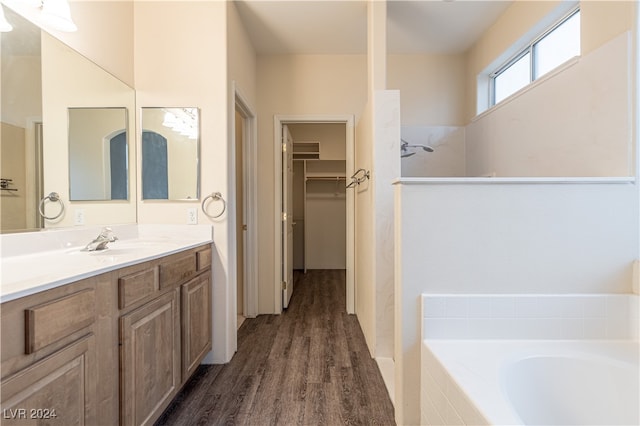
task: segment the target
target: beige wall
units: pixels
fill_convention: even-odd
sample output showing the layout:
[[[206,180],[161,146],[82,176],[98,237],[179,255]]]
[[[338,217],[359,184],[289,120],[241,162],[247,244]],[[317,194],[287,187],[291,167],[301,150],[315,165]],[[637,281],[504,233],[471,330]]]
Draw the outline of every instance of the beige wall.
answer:
[[[244,206],[242,187],[244,177],[242,167],[244,156],[248,159],[254,156],[255,150],[253,137],[255,132],[253,128],[256,117],[248,117],[247,123],[240,123],[240,116],[235,109],[235,97],[234,88],[242,98],[243,107],[249,109],[251,114],[257,114],[257,88],[256,73],[257,61],[256,54],[238,14],[234,3],[227,2],[227,69],[229,125],[229,154],[228,161],[230,165],[228,202],[229,212],[229,233],[242,236],[243,211],[248,224],[253,222],[249,218],[260,213],[253,204]],[[229,275],[228,279],[230,284],[229,305],[237,307],[229,316],[241,311],[246,317],[255,315],[255,302],[247,297],[247,311],[244,313],[244,294],[253,295],[253,290],[257,284],[254,269],[256,260],[247,263],[248,273],[244,275],[242,253],[252,247],[253,234],[245,233],[247,244],[242,239],[229,238]],[[235,330],[229,330],[229,347],[235,348]],[[236,148],[236,144],[241,142],[240,138],[246,138],[245,150]],[[253,178],[251,171],[247,171],[246,177],[248,186],[252,184]],[[245,133],[240,124],[244,124],[252,128]],[[235,323],[232,318],[227,327],[232,328]],[[246,195],[253,198],[250,190]],[[235,128],[232,128],[235,118]],[[234,133],[236,138],[232,139]]]
[[[9,187],[18,191],[0,191],[0,230],[14,230],[25,229],[27,226],[26,215],[27,217],[25,190],[26,186],[25,163],[25,130],[26,129],[1,122],[0,135],[0,172],[2,178],[13,179]]]
[[[47,32],[94,62],[130,86],[134,86],[133,27],[133,0],[71,0],[70,4],[71,14],[78,28],[76,32],[65,32],[44,28]],[[26,18],[37,24],[40,11],[24,0],[6,0],[6,4]]]
[[[237,88],[252,108],[256,109],[257,91],[257,79],[256,75],[257,63],[256,53],[252,45],[238,14],[235,3],[229,2],[227,9],[228,29],[228,77],[229,81],[235,81]]]
[[[466,124],[476,113],[477,75],[484,70],[502,54],[515,44],[523,45],[552,22],[547,22],[544,18],[559,8],[566,9],[565,2],[559,1],[515,1],[483,35],[467,53],[466,79],[467,99],[465,118]],[[634,28],[635,2],[629,1],[581,1],[580,5],[581,9],[581,46],[582,54],[586,55],[622,33]]]
[[[25,128],[28,118],[41,118],[42,114],[41,97],[42,99],[41,66],[39,56],[2,56],[2,71],[0,75],[2,79],[2,122]]]
[[[293,123],[288,125],[291,134],[295,142],[320,142],[320,160],[345,160],[346,156],[346,139],[345,124],[341,123],[309,123],[299,124]]]
[[[159,2],[136,2],[134,7],[135,23],[135,34],[134,41],[136,100],[137,107],[183,106],[200,108],[201,127],[201,194],[209,194],[219,190],[226,199],[229,195],[228,134],[227,49],[226,2]],[[213,342],[214,350],[208,362],[227,362],[235,350],[226,325],[231,324],[229,309],[236,302],[229,299],[230,250],[229,233],[230,211],[217,220],[210,220],[200,212],[199,223],[213,224],[215,249],[213,264],[214,293]],[[187,208],[199,208],[199,201],[190,202],[138,201],[138,223],[185,224]]]
[[[420,54],[410,55],[389,55],[387,64],[388,70],[388,89],[400,89],[401,95],[402,126],[455,126],[464,125],[465,85],[465,58],[463,54],[453,55],[434,55]]]
[[[44,194],[58,192],[66,206],[66,212],[59,220],[45,221],[45,227],[74,226],[74,209],[84,209],[85,224],[135,223],[136,218],[135,175],[130,171],[129,200],[123,201],[93,202],[69,202],[68,107],[125,107],[131,112],[135,110],[135,96],[132,89],[68,47],[53,37],[43,32],[42,41],[42,82],[44,141],[43,153],[44,163]],[[55,216],[59,211],[58,203],[46,203],[45,211],[48,216]],[[134,144],[129,145],[129,159],[136,158]],[[132,114],[129,114],[129,130],[133,134],[135,130]]]
[[[366,101],[366,55],[285,55],[281,56],[259,56],[257,61],[258,127],[258,200],[260,237],[259,242],[259,313],[275,313],[274,285],[275,265],[274,249],[275,245],[275,191],[274,182],[275,148],[273,120],[274,115],[334,115],[349,114],[355,115],[357,121]]]
[[[571,9],[564,3],[515,2],[468,54],[469,61],[467,117],[471,122],[466,129],[466,176],[479,176],[493,173],[498,176],[628,176],[634,174],[634,150],[632,114],[633,68],[634,58],[630,35],[633,28],[634,3],[613,1],[593,2],[581,2],[582,55],[559,70],[546,75],[513,96],[474,118],[477,92],[476,77],[482,70],[499,65],[494,60],[507,48],[502,45],[527,43],[541,31]],[[510,24],[517,20],[527,23],[517,28]]]

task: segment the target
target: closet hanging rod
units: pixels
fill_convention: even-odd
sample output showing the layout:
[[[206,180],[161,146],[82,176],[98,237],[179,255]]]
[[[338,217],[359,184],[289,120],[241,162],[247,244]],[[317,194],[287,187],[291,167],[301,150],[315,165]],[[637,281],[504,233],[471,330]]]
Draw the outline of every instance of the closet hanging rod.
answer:
[[[319,176],[310,176],[306,177],[306,180],[316,180],[329,181],[333,181],[346,180],[346,177],[342,176],[333,176],[335,177],[327,176],[323,177]]]

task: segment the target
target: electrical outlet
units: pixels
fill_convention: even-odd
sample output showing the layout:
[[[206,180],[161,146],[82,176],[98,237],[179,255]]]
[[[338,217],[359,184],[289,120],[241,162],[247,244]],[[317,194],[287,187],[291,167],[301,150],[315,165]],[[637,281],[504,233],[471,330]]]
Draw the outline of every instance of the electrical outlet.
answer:
[[[84,209],[75,209],[74,212],[74,224],[77,225],[84,225],[85,223],[85,213]]]
[[[197,208],[188,208],[187,211],[187,224],[197,224],[198,222]]]

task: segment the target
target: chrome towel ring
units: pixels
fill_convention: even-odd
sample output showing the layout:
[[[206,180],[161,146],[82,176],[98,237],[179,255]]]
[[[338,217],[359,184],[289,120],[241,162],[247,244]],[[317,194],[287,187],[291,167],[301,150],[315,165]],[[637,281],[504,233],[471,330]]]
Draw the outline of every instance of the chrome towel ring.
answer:
[[[47,220],[54,220],[59,218],[63,214],[65,210],[65,206],[59,194],[55,192],[51,192],[49,195],[45,196],[40,200],[39,207],[39,212],[42,217]],[[44,212],[44,204],[46,200],[53,202],[58,202],[60,205],[60,210],[58,214],[54,216],[50,217],[46,216]]]
[[[222,196],[221,192],[214,192],[203,199],[201,207],[204,214],[211,219],[215,219],[220,217],[225,212],[226,208],[226,202]],[[205,205],[210,198],[213,201],[222,201],[222,210],[216,215],[212,215],[207,212]]]

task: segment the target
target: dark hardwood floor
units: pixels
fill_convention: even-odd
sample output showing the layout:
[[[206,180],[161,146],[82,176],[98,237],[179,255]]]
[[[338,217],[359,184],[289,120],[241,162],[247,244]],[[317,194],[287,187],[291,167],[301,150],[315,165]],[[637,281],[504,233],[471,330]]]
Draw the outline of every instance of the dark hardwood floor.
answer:
[[[263,315],[245,321],[238,332],[238,350],[230,363],[223,365],[202,365],[155,425],[394,425],[394,410],[376,363],[370,356],[356,316],[346,314],[345,301],[345,272],[341,270],[313,270],[305,274],[297,274],[295,287],[290,306],[282,315]]]

